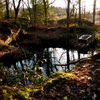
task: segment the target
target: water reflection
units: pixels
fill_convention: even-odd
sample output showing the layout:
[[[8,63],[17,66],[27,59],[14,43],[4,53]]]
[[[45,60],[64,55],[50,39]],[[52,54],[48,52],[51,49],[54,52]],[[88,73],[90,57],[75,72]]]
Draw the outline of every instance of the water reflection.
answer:
[[[65,67],[67,67],[66,63],[67,64],[67,56],[66,53],[67,51],[64,49],[63,48],[51,48],[49,50],[50,51],[50,57],[51,57],[52,63],[53,65],[59,65],[59,66],[56,66],[58,70],[63,71],[65,70]],[[75,50],[71,50],[69,51],[69,60],[70,60],[70,62],[77,61],[79,58],[78,56],[79,54],[78,54],[78,51]],[[88,53],[88,54],[80,54],[80,60],[81,58],[86,58],[86,57],[89,57],[91,55],[91,52]],[[74,64],[70,64],[70,69],[71,69],[76,66]],[[96,52],[94,52],[94,55]],[[65,65],[64,64],[65,64]],[[61,66],[60,65],[61,65]],[[64,66],[63,66],[64,65]],[[55,69],[54,70],[55,70]]]
[[[66,50],[62,48],[50,48],[49,51],[51,52],[52,62],[53,63],[58,64],[58,63],[62,64],[66,64],[67,61]],[[70,61],[78,60],[78,51],[74,50],[71,50],[69,51]],[[91,55],[91,51],[90,53],[84,54],[80,54],[80,60],[82,58],[89,57]],[[96,54],[96,52],[93,53]]]
[[[22,60],[24,61],[20,62],[17,62],[16,65],[20,68],[22,68],[22,64],[26,70],[27,66],[30,68],[34,69],[34,66],[39,62],[39,66],[42,67],[42,72],[45,76],[47,72],[46,73],[47,69],[48,65],[47,66],[48,60],[48,58],[44,56],[45,54],[49,54],[49,67],[50,73],[57,71],[65,71],[69,70],[66,68],[68,67],[67,64],[67,56],[66,52],[67,52],[65,49],[61,48],[49,48],[48,50],[49,53],[45,53],[48,52],[45,50],[43,51],[43,56],[42,54],[43,58],[41,60],[39,59],[40,61],[38,61],[37,56],[35,53],[31,59]],[[73,62],[78,60],[79,59],[78,55],[79,55],[78,51],[74,50],[69,50],[69,59],[70,61],[68,62]],[[87,54],[80,54],[80,59],[83,58],[87,57],[91,55],[91,52]],[[69,67],[71,69],[72,69],[76,66],[74,64],[70,64]],[[96,53],[95,51],[94,53]]]

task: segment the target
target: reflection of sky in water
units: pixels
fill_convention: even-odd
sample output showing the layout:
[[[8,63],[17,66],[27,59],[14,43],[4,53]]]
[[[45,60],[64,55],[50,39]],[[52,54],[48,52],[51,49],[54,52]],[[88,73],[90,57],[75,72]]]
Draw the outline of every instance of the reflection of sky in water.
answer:
[[[65,70],[67,66],[56,66],[53,64],[66,64],[67,60],[66,50],[61,48],[51,48],[49,49],[50,55],[51,60],[50,58],[51,61],[53,66],[52,65],[53,71],[57,71],[56,68],[60,71],[64,71]],[[34,61],[36,61],[36,53],[33,58],[30,60],[27,59],[22,61],[24,67],[27,68],[28,65],[30,67],[28,68],[33,68],[33,67],[35,63]],[[78,52],[73,50],[72,52],[71,50],[69,51],[70,61],[74,61],[78,59]],[[90,56],[90,54],[80,54],[80,58],[84,58]],[[44,74],[45,76],[46,74],[46,66],[48,65],[44,64],[43,67],[42,71]],[[18,62],[16,63],[17,67],[22,68],[20,62]],[[76,66],[71,64],[70,67],[70,69],[74,69],[72,68]]]
[[[52,60],[52,64],[60,64],[58,65],[62,64],[66,64],[67,60],[67,56],[66,58],[67,54],[66,56],[66,50],[65,50],[61,48],[53,48],[55,49],[51,48],[49,50],[51,53]],[[72,52],[71,50],[69,51],[70,61],[74,61],[78,60],[78,52],[73,50]],[[65,70],[67,66],[56,66],[59,71],[64,71]],[[90,56],[91,54],[92,53],[88,54],[80,54],[80,58],[84,58]],[[73,69],[75,66],[76,65],[72,64],[70,65],[70,69]],[[57,71],[55,69],[54,67],[54,71]],[[95,52],[94,53],[95,55]]]
[[[66,50],[65,50],[61,48],[53,48],[55,49],[51,48],[48,50],[51,52],[52,62],[54,64],[66,64],[67,60],[66,54]],[[73,61],[78,59],[78,52],[76,51],[69,51],[70,59],[70,61]],[[84,58],[90,56],[89,54],[80,54],[80,58]]]

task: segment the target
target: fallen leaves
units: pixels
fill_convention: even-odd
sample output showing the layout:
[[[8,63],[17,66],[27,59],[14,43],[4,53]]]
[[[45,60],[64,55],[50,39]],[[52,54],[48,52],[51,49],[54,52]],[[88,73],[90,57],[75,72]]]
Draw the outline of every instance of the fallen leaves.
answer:
[[[99,68],[95,66],[94,69],[91,70],[92,67],[90,63],[84,63],[81,67],[77,67],[71,71],[66,73],[67,72],[57,72],[51,75],[48,79],[44,80],[44,83],[42,84],[37,86],[33,84],[34,85],[31,85],[19,88],[14,86],[14,87],[1,86],[0,89],[1,90],[2,90],[1,94],[3,93],[4,94],[10,98],[15,98],[17,100],[23,98],[27,100],[27,99],[34,100],[99,100],[99,91],[100,93],[99,82],[100,84],[99,77],[100,70]],[[9,95],[10,94],[12,95]]]

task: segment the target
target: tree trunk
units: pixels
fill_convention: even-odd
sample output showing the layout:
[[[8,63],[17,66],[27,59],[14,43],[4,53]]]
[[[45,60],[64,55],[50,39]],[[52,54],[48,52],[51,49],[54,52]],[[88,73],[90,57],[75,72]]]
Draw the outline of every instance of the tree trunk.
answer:
[[[36,25],[37,21],[37,3],[36,5],[37,1],[38,0],[31,0],[33,13],[33,21],[34,27]]]
[[[33,7],[33,11],[34,19],[34,25],[36,25],[37,21],[37,9],[36,2]]]
[[[3,17],[3,5],[1,1],[1,0],[0,1],[0,19],[4,18]]]
[[[67,5],[67,29],[69,29],[69,25],[70,15],[70,0],[68,0]]]
[[[85,1],[84,4],[84,19],[86,16],[86,10]]]
[[[30,22],[32,23],[32,19],[33,21],[32,16],[31,9],[29,0],[27,0],[28,4],[28,8],[26,9],[28,9]]]
[[[81,0],[79,0],[79,24],[81,24]]]
[[[45,23],[46,27],[48,23],[48,18],[46,17],[48,17],[47,13],[48,7],[47,8],[48,2],[48,0],[43,0],[44,5],[44,9],[45,19]]]
[[[6,18],[9,19],[10,18],[9,11],[9,0],[5,0],[6,6]]]
[[[93,9],[93,24],[95,24],[95,20],[96,10],[96,0],[94,0]]]
[[[18,15],[21,2],[21,0],[18,1],[18,4],[16,8],[15,1],[16,0],[13,0],[13,4],[15,15],[15,19],[17,19]]]
[[[49,52],[49,48],[47,48],[47,65],[46,72],[47,76],[50,76],[50,61]]]
[[[78,60],[80,60],[80,52],[78,52]]]
[[[67,69],[70,70],[69,61],[70,63],[69,51],[69,49],[67,49],[66,53],[67,51]],[[66,71],[66,70],[65,69],[65,71]]]
[[[67,50],[66,49],[67,54],[67,65],[68,63],[67,69],[69,70],[70,69],[69,66],[70,59],[69,56],[69,27],[70,15],[70,0],[68,0],[67,3],[67,31],[66,38],[67,42],[66,40]]]

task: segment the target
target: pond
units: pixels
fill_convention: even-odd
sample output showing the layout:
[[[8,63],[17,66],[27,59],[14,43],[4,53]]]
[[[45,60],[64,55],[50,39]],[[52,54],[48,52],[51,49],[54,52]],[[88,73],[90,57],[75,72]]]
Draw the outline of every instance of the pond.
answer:
[[[68,51],[62,48],[49,48],[48,50],[49,54],[48,52],[49,56],[49,67],[48,69],[47,70],[47,65],[48,61],[46,57],[44,57],[43,57],[44,58],[40,61],[41,60],[37,61],[37,56],[35,53],[31,59],[27,59],[22,61],[22,64],[20,62],[17,62],[16,65],[20,68],[22,68],[22,65],[23,63],[24,68],[27,68],[27,66],[32,69],[33,67],[33,70],[35,66],[38,67],[35,65],[40,65],[38,66],[42,67],[42,72],[45,76],[47,72],[47,71],[49,68],[50,73],[52,73],[58,71],[66,71],[68,70],[67,66],[68,68],[67,61],[67,55],[66,52]],[[91,55],[91,52],[88,52],[88,54],[79,54],[78,51],[74,50],[69,50],[69,63],[77,61],[79,59],[87,57]],[[69,64],[69,66],[70,70],[74,68],[75,66],[75,64]],[[44,56],[44,53],[47,51],[45,50],[44,49],[43,54],[42,56]],[[96,53],[95,51],[94,54]]]
[[[56,68],[60,71],[64,71],[68,69],[66,69],[67,65],[67,55],[66,52],[68,51],[62,48],[49,48],[50,55],[51,61],[53,66],[56,65]],[[92,54],[92,53],[90,50],[87,54],[82,54],[80,53],[79,55],[78,51],[74,50],[69,50],[69,59],[70,61],[68,62],[74,62],[78,60],[79,59],[85,58],[91,56]],[[75,67],[75,64],[71,64],[69,65],[70,67],[69,68],[71,69]],[[53,70],[56,71],[55,67],[54,66]],[[96,54],[96,52],[93,53],[93,54]]]

